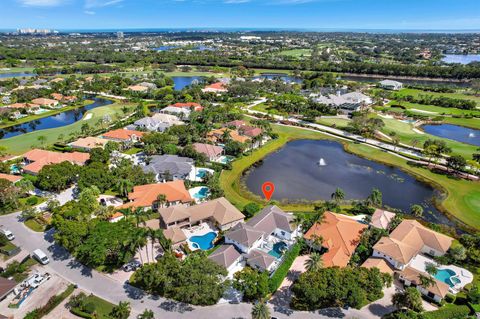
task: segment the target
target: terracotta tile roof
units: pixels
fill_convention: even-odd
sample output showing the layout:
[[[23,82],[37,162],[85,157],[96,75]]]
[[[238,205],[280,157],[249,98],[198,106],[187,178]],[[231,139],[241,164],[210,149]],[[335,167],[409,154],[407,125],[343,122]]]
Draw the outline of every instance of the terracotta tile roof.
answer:
[[[177,180],[175,181],[158,184],[152,184],[137,186],[134,187],[133,192],[129,193],[128,198],[132,201],[120,206],[120,208],[137,207],[148,207],[152,205],[157,199],[159,194],[165,194],[167,202],[174,202],[189,203],[193,201],[189,193],[186,189],[183,180]]]
[[[111,139],[126,141],[128,141],[135,137],[137,138],[141,138],[145,133],[140,131],[132,130],[121,129],[117,129],[105,133],[102,135],[104,138]]]
[[[22,109],[27,108],[38,108],[40,105],[32,103],[16,103],[6,106],[8,108]]]
[[[127,89],[131,91],[140,92],[145,92],[149,90],[149,88],[144,86],[136,85],[131,85],[133,86],[129,86]]]
[[[408,263],[411,259],[421,251],[424,246],[434,249],[444,254],[451,246],[453,239],[450,237],[436,232],[425,227],[415,220],[404,220],[390,235],[390,237],[383,237],[373,248],[378,251],[383,253],[404,264]]]
[[[219,82],[217,82],[206,86],[203,90],[205,91],[218,92],[226,92],[227,90],[227,89],[224,84],[225,83]]]
[[[0,299],[2,299],[7,295],[15,288],[17,284],[15,281],[0,277]]]
[[[32,99],[32,103],[37,104],[43,106],[53,105],[57,105],[58,103],[58,101],[53,99],[43,98]]]
[[[37,149],[33,149],[22,156],[30,162],[34,162],[27,165],[22,169],[29,172],[38,173],[45,165],[63,163],[61,162],[67,161],[79,165],[83,165],[89,160],[90,156],[88,153],[75,152],[69,153],[63,153],[48,151]]]
[[[13,183],[15,183],[22,179],[22,176],[12,175],[8,174],[0,173],[0,179],[5,179]]]
[[[207,139],[208,139],[213,142],[217,142],[222,140],[225,131],[228,131],[229,133],[230,138],[235,141],[242,143],[247,143],[250,139],[251,138],[245,136],[241,136],[239,132],[236,130],[231,130],[227,128],[221,128],[219,129],[213,130],[207,133]]]
[[[237,128],[237,129],[245,125],[246,125],[245,121],[241,120],[236,120],[229,122],[225,123],[224,127],[228,127],[232,126]]]
[[[196,111],[200,111],[204,108],[198,103],[193,102],[189,102],[183,103],[180,102],[176,103],[171,105],[169,105],[173,107],[184,108],[192,109],[192,108]]]
[[[369,269],[373,268],[377,268],[383,273],[387,273],[393,276],[394,272],[394,271],[388,262],[381,258],[378,258],[370,257],[360,266]]]
[[[223,150],[221,147],[209,144],[198,143],[194,143],[193,146],[195,150],[199,153],[203,153],[204,154],[209,158],[213,158],[218,156],[222,154]]]
[[[305,233],[304,238],[311,241],[316,236],[323,238],[322,246],[328,249],[328,250],[322,257],[325,267],[330,267],[334,266],[345,267],[348,263],[357,246],[362,233],[368,226],[360,223],[343,215],[326,211],[324,215],[324,220],[320,223],[315,224]]]
[[[395,213],[390,212],[385,210],[377,209],[376,209],[371,219],[370,225],[374,227],[383,229],[387,229],[390,223],[395,216]]]
[[[411,267],[407,267],[399,274],[404,278],[420,287],[420,275],[428,277],[432,277],[428,274],[420,271]],[[449,285],[434,278],[434,284],[428,287],[424,287],[427,291],[432,293],[443,298],[448,294],[449,290]]]
[[[84,138],[81,138],[73,142],[69,145],[75,148],[79,148],[90,149],[99,147],[102,148],[108,143],[108,140],[100,138],[94,137],[88,137]]]
[[[51,95],[53,99],[58,100],[56,101],[60,101],[65,97],[62,94],[56,93],[52,93]]]

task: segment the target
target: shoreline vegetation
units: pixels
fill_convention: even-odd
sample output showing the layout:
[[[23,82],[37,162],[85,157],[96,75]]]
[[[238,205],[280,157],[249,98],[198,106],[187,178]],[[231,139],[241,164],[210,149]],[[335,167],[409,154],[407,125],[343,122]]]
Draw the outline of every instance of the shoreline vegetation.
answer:
[[[60,109],[53,109],[47,112],[41,113],[42,114],[29,115],[25,117],[19,119],[5,124],[0,124],[0,129],[3,129],[22,124],[52,116],[65,112],[81,108],[93,103],[95,101],[91,99],[87,99],[79,103],[64,107]],[[104,98],[107,99],[109,98]]]
[[[480,219],[477,214],[480,209],[480,188],[476,182],[455,179],[450,176],[443,175],[432,172],[426,168],[409,165],[407,160],[366,145],[348,142],[317,132],[298,128],[273,125],[274,132],[279,134],[278,139],[270,141],[261,148],[254,151],[250,154],[232,162],[232,170],[222,172],[220,182],[228,200],[241,209],[251,201],[266,205],[265,200],[249,191],[242,182],[243,175],[254,165],[270,154],[280,149],[288,142],[300,139],[312,139],[316,140],[323,139],[341,142],[344,146],[344,150],[355,155],[387,165],[397,167],[422,182],[426,183],[442,193],[442,198],[434,200],[436,208],[459,226],[467,230],[480,230]],[[315,202],[301,203],[283,203],[278,203],[282,209],[289,211],[312,211],[314,206]]]

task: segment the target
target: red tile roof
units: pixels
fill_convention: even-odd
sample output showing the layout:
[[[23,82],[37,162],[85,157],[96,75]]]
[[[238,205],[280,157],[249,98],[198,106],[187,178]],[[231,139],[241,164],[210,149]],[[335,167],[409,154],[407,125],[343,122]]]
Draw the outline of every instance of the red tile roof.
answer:
[[[90,156],[88,153],[75,152],[69,153],[63,153],[48,151],[37,149],[33,149],[22,156],[30,162],[34,162],[27,165],[22,168],[26,171],[34,173],[38,173],[45,165],[56,164],[66,161],[79,165],[83,165],[89,160]]]
[[[127,141],[131,140],[136,137],[137,138],[141,138],[145,133],[140,131],[132,130],[121,129],[117,129],[104,133],[103,136],[104,138],[111,139]]]
[[[129,193],[128,197],[131,201],[119,207],[119,208],[138,207],[148,207],[152,205],[157,199],[159,194],[165,194],[167,202],[174,202],[189,203],[193,201],[189,193],[186,189],[183,180],[177,180],[175,181],[157,184],[152,184],[137,186],[134,187],[133,192]]]
[[[5,179],[13,183],[15,183],[22,179],[22,176],[12,175],[8,174],[0,173],[0,179]]]
[[[192,102],[181,103],[180,102],[176,103],[171,105],[169,105],[173,107],[184,108],[192,109],[192,108],[196,111],[200,111],[204,108],[198,103]]]

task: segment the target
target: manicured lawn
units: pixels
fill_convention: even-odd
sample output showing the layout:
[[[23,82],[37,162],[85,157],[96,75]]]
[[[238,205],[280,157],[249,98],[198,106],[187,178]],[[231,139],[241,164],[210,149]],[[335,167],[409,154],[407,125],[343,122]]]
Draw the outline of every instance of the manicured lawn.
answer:
[[[424,168],[411,166],[403,159],[388,153],[363,144],[344,143],[347,150],[362,157],[398,167],[424,181],[431,184],[444,191],[445,195],[444,201],[439,204],[439,209],[473,228],[480,229],[480,190],[479,183],[463,180],[458,180],[447,176],[434,173]],[[269,142],[264,146],[252,152],[251,155],[240,158],[232,163],[232,170],[224,170],[221,175],[220,185],[224,192],[227,199],[240,209],[250,202],[255,201],[262,204],[266,204],[265,200],[253,194],[243,187],[240,180],[243,172],[256,162],[260,160],[270,153],[276,151],[289,141],[296,139],[334,139],[321,133],[297,128],[273,125],[274,131],[279,134],[279,138]],[[313,209],[313,204],[289,205],[280,205],[283,209],[291,211],[308,211]]]
[[[464,110],[456,108],[447,108],[431,105],[426,105],[414,103],[399,101],[392,100],[388,105],[402,105],[410,111],[421,115],[434,116],[432,117],[443,115],[463,115],[467,114],[480,115],[480,111],[476,110]],[[392,110],[401,110],[397,108],[392,108]],[[421,112],[425,110],[427,112]],[[431,112],[433,113],[426,113]]]
[[[131,155],[139,153],[141,150],[142,152],[142,149],[134,147],[131,148],[123,152],[125,154]]]
[[[7,120],[6,122],[0,125],[0,128],[3,128],[11,126],[17,125],[28,122],[43,118],[57,114],[61,113],[87,105],[93,103],[93,101],[91,100],[85,100],[78,104],[61,108],[62,109],[57,109],[53,110],[40,114],[30,115],[14,121]]]
[[[473,118],[469,119],[463,118],[456,118],[448,117],[450,118],[445,118],[444,121],[446,123],[462,126],[463,126],[480,130],[480,118]]]
[[[36,232],[42,232],[45,230],[45,226],[41,224],[37,221],[35,219],[31,219],[24,222],[25,226],[26,226],[32,230]]]
[[[398,92],[399,94],[404,96],[406,95],[410,95],[416,97],[420,95],[428,95],[438,97],[438,96],[442,96],[450,98],[460,99],[471,100],[476,101],[478,106],[480,106],[480,97],[465,94],[461,93],[442,93],[432,92],[415,89],[404,88]]]
[[[269,105],[265,103],[260,103],[251,108],[251,110],[253,110],[261,112],[269,112],[269,110],[276,110],[274,109],[270,109],[270,105]]]
[[[10,73],[21,73],[28,72],[33,73],[34,68],[32,67],[16,67],[8,68],[8,70],[1,70],[4,67],[0,67],[0,71],[1,74]]]
[[[293,72],[290,70],[272,69],[254,69],[256,75],[259,75],[263,73],[272,73],[276,74],[279,73],[286,74],[290,74]]]
[[[322,117],[318,119],[317,119],[316,123],[328,126],[334,126],[334,125],[338,128],[342,128],[347,127],[351,120],[342,118],[326,118]]]
[[[85,298],[85,304],[90,304],[94,306],[95,312],[98,315],[94,318],[103,319],[109,319],[113,318],[109,315],[115,305],[94,295],[90,295]]]
[[[436,139],[445,141],[448,146],[452,149],[453,154],[458,154],[463,156],[467,159],[471,159],[473,153],[476,151],[477,147],[452,140],[439,137],[425,133],[423,135],[413,131],[413,124],[403,122],[395,119],[381,118],[385,124],[381,131],[388,135],[391,131],[395,132],[401,143],[412,145],[412,141],[416,139],[420,142],[415,147],[421,147],[426,140],[431,139]]]
[[[278,55],[287,56],[298,58],[303,57],[301,56],[307,57],[311,56],[311,50],[309,49],[294,49],[290,50],[285,50],[278,53]]]
[[[122,117],[124,116],[121,110],[124,104],[118,103],[112,103],[114,104],[96,108],[85,113],[84,118],[70,125],[51,129],[40,130],[9,138],[0,140],[0,146],[3,146],[7,148],[7,152],[16,155],[21,154],[33,148],[42,146],[38,140],[38,136],[43,136],[46,138],[45,145],[53,144],[58,141],[60,136],[62,135],[67,139],[71,133],[81,133],[81,127],[84,123],[88,123],[92,128],[97,126],[97,121],[107,115],[113,119],[117,117]],[[84,119],[91,113],[91,117],[87,120]],[[126,104],[127,107],[131,107],[135,104]]]

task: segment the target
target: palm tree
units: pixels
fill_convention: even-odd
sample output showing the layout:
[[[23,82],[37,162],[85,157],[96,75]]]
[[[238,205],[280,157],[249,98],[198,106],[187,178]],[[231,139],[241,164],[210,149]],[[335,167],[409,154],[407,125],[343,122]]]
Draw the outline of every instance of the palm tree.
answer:
[[[423,212],[424,210],[422,206],[415,204],[410,207],[410,208],[412,215],[413,215],[418,218],[422,217],[423,216]]]
[[[374,188],[373,187],[372,192],[367,198],[367,202],[370,206],[371,205],[378,207],[382,207],[382,194],[380,190],[376,188]]]
[[[333,199],[337,204],[342,200],[345,198],[345,192],[340,188],[336,188],[336,190],[331,195],[331,199]]]
[[[432,276],[435,276],[438,272],[438,270],[437,266],[433,263],[427,263],[425,268],[426,272]]]
[[[128,195],[128,194],[132,189],[133,184],[130,180],[126,179],[119,179],[116,184],[116,187],[120,194],[122,196],[126,198]]]
[[[128,318],[130,315],[131,308],[129,302],[120,302],[117,306],[113,307],[112,312],[111,310],[110,316],[116,319],[128,319]]]
[[[270,310],[268,306],[265,302],[266,301],[259,301],[253,306],[251,314],[252,315],[252,319],[270,319]]]
[[[167,198],[165,194],[159,194],[157,197],[157,203],[159,208],[164,207],[164,205],[168,205]]]
[[[315,271],[323,267],[323,261],[322,257],[319,253],[315,252],[313,252],[310,256],[310,258],[306,260],[304,265],[308,271]]]
[[[147,309],[142,313],[137,316],[137,319],[155,319],[154,314],[152,310]]]
[[[427,288],[433,286],[435,284],[435,280],[431,276],[427,276],[420,274],[418,278],[419,278],[420,284],[422,286],[425,288]]]

